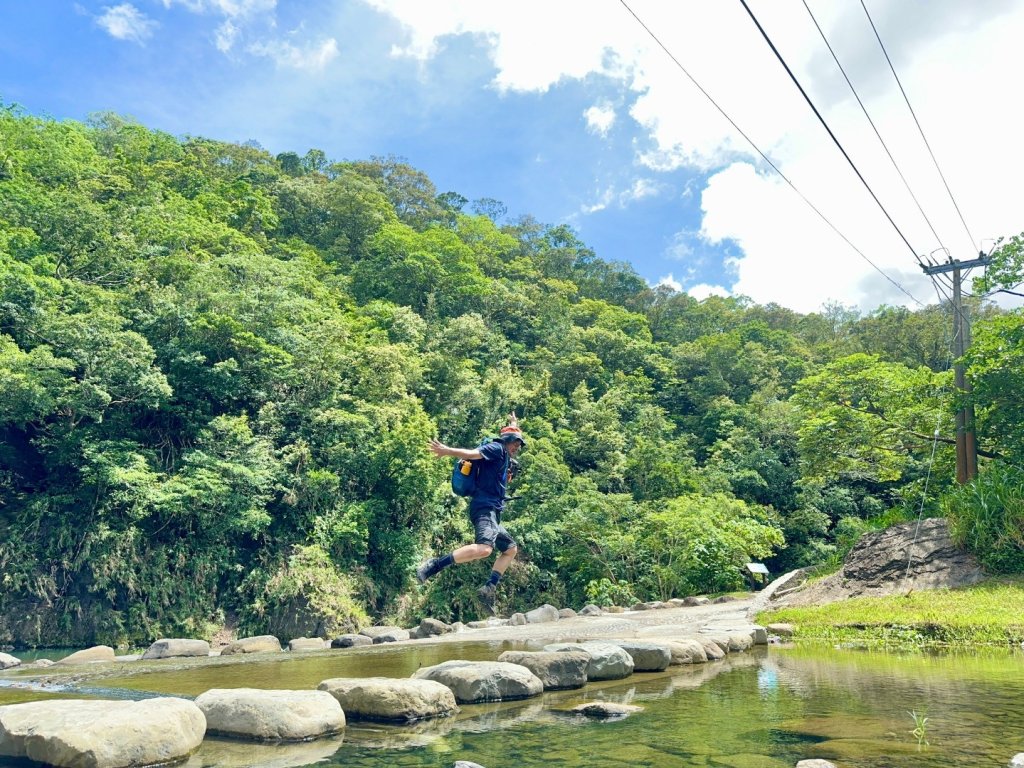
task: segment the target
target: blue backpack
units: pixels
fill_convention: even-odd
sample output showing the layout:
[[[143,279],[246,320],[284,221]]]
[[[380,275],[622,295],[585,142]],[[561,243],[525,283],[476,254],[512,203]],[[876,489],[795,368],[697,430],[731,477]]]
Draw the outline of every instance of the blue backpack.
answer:
[[[475,493],[479,471],[479,467],[474,460],[457,459],[453,467],[451,484],[454,495],[464,497],[470,497]],[[498,438],[490,437],[484,439],[477,447],[483,446],[496,440]]]

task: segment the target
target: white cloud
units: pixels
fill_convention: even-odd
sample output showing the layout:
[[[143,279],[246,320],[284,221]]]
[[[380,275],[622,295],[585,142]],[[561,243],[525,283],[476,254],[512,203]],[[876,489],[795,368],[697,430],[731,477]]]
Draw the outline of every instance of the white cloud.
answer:
[[[179,5],[194,13],[212,13],[233,19],[250,17],[273,11],[276,7],[276,0],[162,0],[163,6],[167,8]]]
[[[655,288],[663,286],[667,287],[677,292],[681,292],[683,288],[682,284],[678,280],[674,278],[673,273],[669,273],[658,280],[654,287]]]
[[[251,45],[248,49],[250,53],[271,58],[281,67],[303,70],[310,72],[319,72],[324,70],[330,62],[338,56],[338,47],[335,38],[330,38],[317,44],[311,44],[301,47],[285,41],[269,41]]]
[[[104,8],[104,13],[95,19],[97,24],[109,33],[114,38],[142,44],[152,36],[154,29],[158,26],[157,22],[149,18],[130,3],[124,3],[116,6],[108,6]]]
[[[237,26],[228,18],[217,29],[215,35],[215,43],[218,50],[225,53],[231,50],[238,36],[239,30]]]
[[[727,297],[732,295],[729,291],[721,286],[702,283],[685,289],[690,296],[698,300],[703,300],[711,296]]]
[[[585,110],[583,114],[589,130],[603,137],[607,135],[615,121],[616,115],[614,108],[611,105],[605,104],[603,105],[594,105]]]
[[[624,205],[630,202],[637,201],[650,197],[656,196],[662,191],[663,187],[661,184],[646,178],[639,178],[634,180],[632,186],[620,196],[620,204]]]
[[[619,3],[523,0],[515,5],[458,0],[429,4],[416,0],[365,0],[400,21],[408,35],[396,49],[403,55],[428,59],[449,35],[472,34],[487,48],[496,69],[493,85],[500,90],[542,91],[567,78],[607,77],[604,91],[613,86],[647,141],[639,141],[637,161],[655,174],[685,166],[707,172],[709,180],[700,197],[703,216],[701,234],[713,242],[730,239],[743,249],[735,260],[736,292],[803,310],[817,309],[828,298],[869,309],[883,302],[914,304],[815,214],[774,172],[759,173],[763,160]],[[887,275],[925,303],[935,299],[911,252],[926,253],[940,245],[907,193],[801,5],[760,3],[754,11],[912,246],[909,250],[852,172],[738,3],[665,3],[654,0],[631,0],[630,5],[696,80],[834,225]],[[1024,102],[1007,95],[1005,84],[1024,80],[1024,58],[1017,53],[1024,22],[1024,0],[935,1],[924,18],[900,0],[874,0],[870,10],[975,239],[1021,231],[1018,180],[1024,176],[1024,154],[1018,151]],[[978,247],[970,242],[932,163],[864,14],[857,5],[817,3],[813,10],[940,237],[956,258],[971,258]],[[588,126],[600,131],[600,112],[587,110]]]

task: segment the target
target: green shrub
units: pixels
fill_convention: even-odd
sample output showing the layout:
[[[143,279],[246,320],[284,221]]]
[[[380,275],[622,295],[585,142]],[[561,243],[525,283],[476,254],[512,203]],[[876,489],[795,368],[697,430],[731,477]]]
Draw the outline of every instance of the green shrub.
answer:
[[[992,463],[970,483],[953,489],[942,500],[943,511],[950,521],[952,534],[956,542],[976,555],[985,569],[994,574],[1024,573],[1024,471],[1009,465]]]

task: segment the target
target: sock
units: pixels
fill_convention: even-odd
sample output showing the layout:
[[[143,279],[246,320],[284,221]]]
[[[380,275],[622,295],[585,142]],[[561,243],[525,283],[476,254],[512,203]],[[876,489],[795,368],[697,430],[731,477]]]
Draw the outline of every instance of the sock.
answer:
[[[451,553],[444,556],[437,559],[433,566],[431,576],[450,566],[456,564]]]
[[[492,570],[489,578],[487,584],[497,586],[501,578],[502,574],[494,570]]]

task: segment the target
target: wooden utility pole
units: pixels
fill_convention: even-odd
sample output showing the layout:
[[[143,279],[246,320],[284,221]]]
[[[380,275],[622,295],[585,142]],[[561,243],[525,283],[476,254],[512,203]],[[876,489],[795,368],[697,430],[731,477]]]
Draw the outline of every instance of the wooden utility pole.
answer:
[[[982,253],[978,258],[964,262],[953,260],[945,264],[928,266],[920,265],[927,275],[952,272],[953,287],[952,310],[953,334],[952,339],[955,385],[965,400],[970,393],[970,384],[966,378],[962,359],[970,344],[970,323],[968,313],[962,302],[962,271],[977,266],[986,266],[991,260]],[[974,422],[973,404],[968,403],[956,413],[956,461],[957,481],[963,485],[976,476],[978,467]]]

